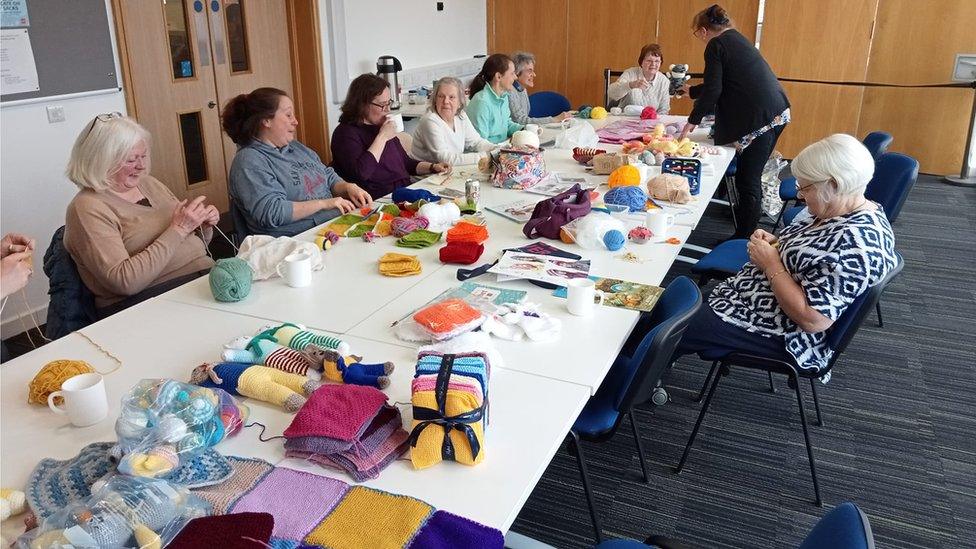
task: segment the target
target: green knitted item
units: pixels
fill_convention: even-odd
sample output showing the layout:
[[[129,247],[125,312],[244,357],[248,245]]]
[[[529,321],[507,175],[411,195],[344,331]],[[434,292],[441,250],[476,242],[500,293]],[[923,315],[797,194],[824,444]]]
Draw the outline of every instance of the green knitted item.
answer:
[[[234,257],[218,260],[210,272],[209,277],[210,288],[215,299],[220,302],[236,302],[245,298],[250,293],[253,271],[249,264],[242,259]]]
[[[396,241],[396,245],[400,247],[411,248],[424,248],[433,245],[439,241],[442,233],[430,231],[426,229],[417,229],[405,235]]]
[[[357,238],[362,237],[365,233],[374,229],[376,225],[363,222],[347,230],[345,236],[352,238]]]
[[[358,223],[364,219],[363,216],[356,214],[348,213],[335,218],[331,220],[329,224],[352,225]]]
[[[399,207],[395,204],[390,203],[382,207],[380,211],[384,213],[388,214],[394,217],[398,217],[400,215],[400,211]]]

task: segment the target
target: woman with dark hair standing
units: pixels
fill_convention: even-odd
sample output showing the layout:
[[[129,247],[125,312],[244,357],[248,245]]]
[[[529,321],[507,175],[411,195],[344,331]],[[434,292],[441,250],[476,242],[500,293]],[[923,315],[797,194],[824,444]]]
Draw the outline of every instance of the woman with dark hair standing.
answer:
[[[471,99],[466,109],[468,116],[480,135],[491,143],[500,143],[505,141],[515,132],[524,128],[524,126],[512,120],[508,94],[514,90],[514,83],[517,77],[513,60],[505,54],[493,54],[487,58],[481,71],[470,84]]]
[[[334,170],[323,164],[316,153],[295,139],[295,131],[298,125],[292,101],[283,90],[272,88],[259,88],[250,93],[236,96],[225,105],[222,114],[222,127],[239,147],[230,170],[230,194],[232,205],[238,209],[246,223],[246,233],[276,236],[293,236],[358,207],[371,205],[372,201],[368,193],[358,186],[340,179]]]
[[[726,11],[716,4],[697,14],[692,22],[693,35],[707,43],[704,54],[705,67],[703,84],[684,88],[696,102],[680,137],[684,137],[694,130],[705,115],[715,112],[714,140],[716,144],[735,146],[738,156],[735,182],[738,198],[735,214],[738,227],[732,238],[748,238],[756,230],[761,214],[761,173],[781,133],[790,120],[790,104],[775,75],[752,42],[736,30]]]
[[[359,183],[374,198],[378,198],[410,184],[410,176],[444,172],[450,168],[447,164],[418,161],[409,157],[398,139],[395,123],[387,117],[391,104],[389,87],[383,78],[373,74],[362,74],[352,81],[341,109],[340,122],[333,134],[331,144],[334,166],[343,178]]]

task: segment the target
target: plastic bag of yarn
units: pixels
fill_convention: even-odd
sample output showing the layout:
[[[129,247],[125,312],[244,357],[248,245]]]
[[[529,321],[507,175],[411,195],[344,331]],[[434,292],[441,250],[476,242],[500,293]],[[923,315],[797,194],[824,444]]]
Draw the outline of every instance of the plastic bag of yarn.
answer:
[[[603,201],[608,204],[627,206],[630,212],[646,211],[647,195],[644,189],[639,186],[622,186],[610,189],[604,196]]]
[[[451,227],[459,221],[461,216],[460,208],[453,201],[446,201],[437,203],[428,203],[421,206],[416,215],[427,219],[427,229],[436,232],[442,232]]]
[[[34,377],[28,385],[28,403],[46,405],[50,394],[61,389],[62,382],[77,375],[95,372],[94,368],[86,362],[77,360],[56,360],[46,364]],[[56,396],[55,404],[60,405],[64,399]]]
[[[17,547],[21,549],[50,549],[68,547],[96,547],[104,549],[159,548],[169,544],[191,519],[209,515],[212,511],[211,505],[186,489],[158,479],[150,479],[117,475],[108,479],[87,498],[73,502],[44,520],[39,527],[29,531],[18,539]]]
[[[158,477],[166,474],[199,455],[225,438],[239,431],[248,414],[248,409],[223,390],[206,388],[169,379],[142,379],[123,397],[121,410],[115,426],[118,443],[112,451],[114,457],[119,460],[118,469],[124,474],[146,477]]]
[[[569,126],[564,129],[556,136],[554,144],[555,148],[571,150],[574,148],[596,148],[599,143],[599,139],[594,128],[590,123],[577,119],[568,119],[562,123]]]
[[[625,230],[625,225],[621,220],[603,212],[592,212],[586,216],[573,220],[562,227],[563,231],[577,244],[585,249],[605,249],[607,246],[603,237],[610,231],[617,231],[623,234]]]
[[[247,262],[237,257],[219,259],[209,273],[209,283],[214,298],[219,302],[235,302],[240,301],[249,295],[253,274],[253,270]]]

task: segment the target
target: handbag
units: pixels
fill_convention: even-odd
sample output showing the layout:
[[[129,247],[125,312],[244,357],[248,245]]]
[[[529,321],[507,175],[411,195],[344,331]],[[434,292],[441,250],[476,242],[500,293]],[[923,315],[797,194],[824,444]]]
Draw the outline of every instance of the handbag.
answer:
[[[549,175],[546,168],[542,150],[531,146],[521,146],[519,147],[503,148],[493,155],[492,161],[495,167],[490,179],[491,184],[496,187],[516,189],[526,189],[533,186]]]
[[[536,204],[531,218],[523,227],[523,232],[527,238],[545,237],[558,240],[561,227],[572,220],[586,215],[591,211],[590,190],[581,188],[579,184],[575,184],[571,189]]]

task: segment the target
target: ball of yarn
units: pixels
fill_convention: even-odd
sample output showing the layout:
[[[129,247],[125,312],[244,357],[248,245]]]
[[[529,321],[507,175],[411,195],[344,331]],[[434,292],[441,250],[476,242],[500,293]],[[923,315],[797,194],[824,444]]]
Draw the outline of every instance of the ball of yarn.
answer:
[[[576,118],[586,119],[591,118],[593,108],[589,106],[585,106],[581,107],[576,115]]]
[[[528,146],[539,149],[540,145],[539,135],[534,132],[523,130],[518,130],[511,137],[511,143],[513,147],[519,147]]]
[[[399,238],[418,229],[426,229],[430,223],[425,216],[415,216],[410,218],[399,217],[395,218],[391,221],[392,236]]]
[[[609,204],[628,206],[630,212],[644,211],[646,209],[647,195],[643,188],[639,186],[626,186],[613,188],[604,195],[604,203]]]
[[[206,446],[207,441],[201,433],[192,432],[189,433],[179,442],[178,447],[179,452],[193,452],[201,448]]]
[[[186,436],[188,429],[186,423],[174,416],[167,416],[162,418],[156,428],[159,438],[168,443],[177,443]]]
[[[26,500],[25,493],[21,491],[13,489],[2,489],[0,492],[0,503],[3,503],[0,507],[0,520],[5,520],[12,516],[20,514],[26,510]]]
[[[648,166],[653,166],[657,164],[655,156],[653,152],[649,150],[646,150],[639,155],[639,160],[643,163]]]
[[[603,236],[603,241],[609,251],[616,251],[622,248],[627,241],[621,231],[615,230],[610,230]]]
[[[616,187],[627,186],[635,186],[640,185],[640,181],[641,177],[640,172],[635,166],[627,164],[616,168],[610,175],[608,181],[608,186],[612,189]]]
[[[84,361],[70,360],[56,360],[46,364],[35,376],[28,385],[28,403],[46,405],[49,394],[61,389],[62,383],[66,380],[80,374],[95,372],[93,367]],[[56,397],[54,402],[60,406],[63,399]]]
[[[428,218],[428,229],[437,232],[445,230],[459,221],[461,216],[460,208],[453,202],[448,202],[444,203],[429,203],[422,206],[418,211],[418,215]]]
[[[210,272],[209,277],[210,288],[215,299],[220,302],[236,302],[245,298],[250,292],[253,275],[253,270],[245,260],[235,257],[218,260]]]
[[[641,110],[640,119],[655,119],[659,117],[655,108],[648,106]]]
[[[600,119],[605,119],[608,115],[607,110],[601,106],[597,106],[592,109],[590,114],[590,118],[599,120]]]

